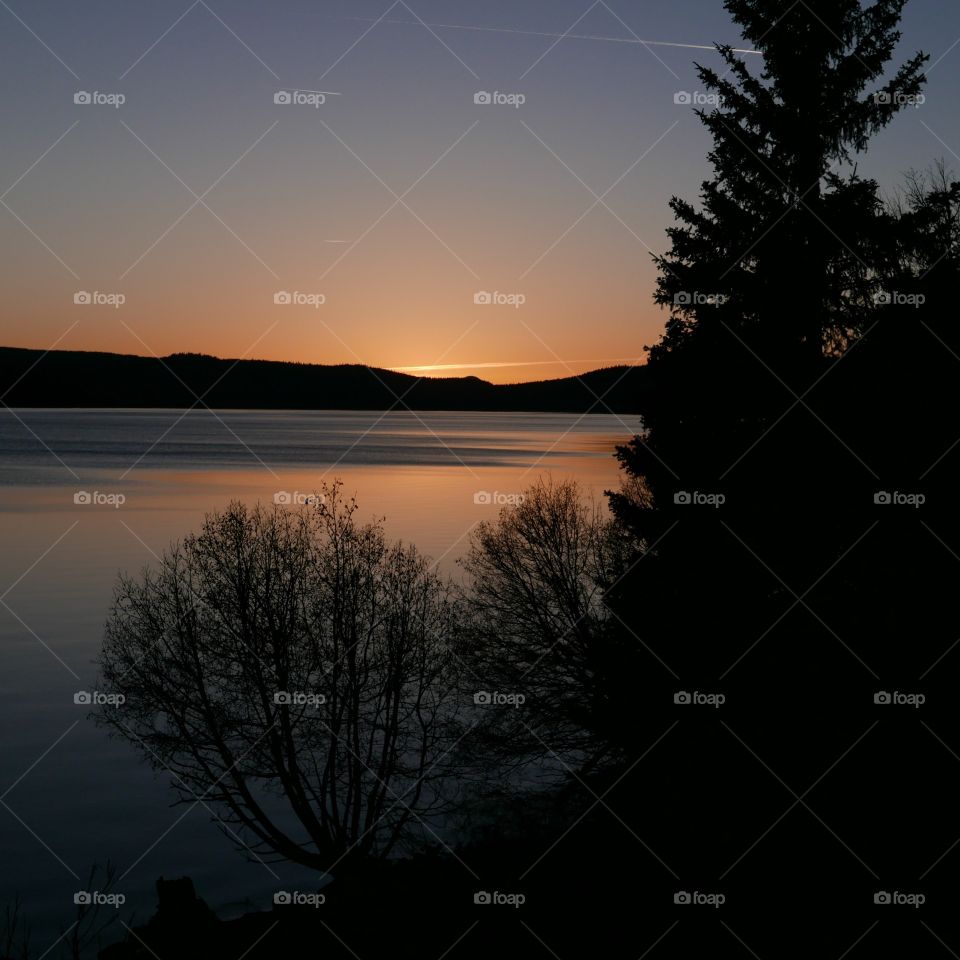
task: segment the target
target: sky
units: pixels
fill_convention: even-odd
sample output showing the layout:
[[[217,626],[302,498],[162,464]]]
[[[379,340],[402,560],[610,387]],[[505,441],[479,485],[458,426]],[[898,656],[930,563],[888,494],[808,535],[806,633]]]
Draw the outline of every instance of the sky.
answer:
[[[666,316],[651,302],[656,273],[650,254],[666,250],[670,195],[694,198],[709,169],[704,157],[710,141],[689,106],[674,102],[678,92],[698,92],[694,61],[717,63],[712,42],[743,45],[719,0],[409,0],[140,0],[0,0],[0,263],[0,345],[159,355],[182,352],[322,363],[361,363],[438,375],[477,375],[498,383],[561,376],[615,363],[643,361],[643,347],[657,340]],[[908,110],[875,140],[859,168],[892,192],[906,170],[943,158],[960,173],[960,4],[912,0],[906,11],[898,63],[920,48],[932,56],[925,105]]]

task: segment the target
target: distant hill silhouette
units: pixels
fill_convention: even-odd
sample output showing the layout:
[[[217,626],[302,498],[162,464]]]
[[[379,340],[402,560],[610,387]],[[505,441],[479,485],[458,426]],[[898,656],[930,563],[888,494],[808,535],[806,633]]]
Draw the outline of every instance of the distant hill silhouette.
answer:
[[[9,407],[108,407],[188,408],[201,403],[218,409],[392,409],[598,413],[638,413],[643,404],[645,368],[620,366],[600,369],[575,377],[507,385],[493,384],[476,377],[426,378],[360,365],[326,365],[256,360],[229,360],[201,354],[179,353],[162,358],[84,351],[48,351],[0,347],[0,399]]]

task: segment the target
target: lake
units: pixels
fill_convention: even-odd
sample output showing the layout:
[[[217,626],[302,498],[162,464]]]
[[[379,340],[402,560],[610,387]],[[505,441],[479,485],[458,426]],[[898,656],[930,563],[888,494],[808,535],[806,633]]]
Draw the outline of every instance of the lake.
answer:
[[[520,413],[301,412],[125,410],[5,410],[0,411],[0,727],[4,732],[0,764],[0,908],[18,892],[35,931],[34,945],[41,954],[72,919],[74,892],[85,889],[90,864],[108,859],[117,864],[124,919],[146,920],[153,908],[155,878],[191,875],[201,896],[224,917],[255,905],[266,909],[275,890],[307,887],[317,878],[292,865],[249,863],[233,852],[202,804],[175,806],[166,780],[140,763],[129,745],[111,740],[87,719],[88,707],[73,703],[76,692],[95,689],[95,658],[117,573],[147,566],[174,540],[199,527],[204,514],[232,500],[297,503],[336,477],[358,501],[361,518],[384,516],[389,536],[414,542],[452,576],[477,522],[495,518],[500,505],[542,475],[575,476],[596,497],[619,482],[613,448],[640,428],[634,418]]]

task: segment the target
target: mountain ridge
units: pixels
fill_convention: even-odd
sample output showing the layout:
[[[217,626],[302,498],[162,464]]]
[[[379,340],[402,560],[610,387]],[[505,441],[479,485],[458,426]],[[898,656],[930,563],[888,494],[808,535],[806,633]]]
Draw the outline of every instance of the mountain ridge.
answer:
[[[380,410],[401,409],[508,412],[639,413],[649,384],[645,367],[606,366],[577,376],[497,385],[477,377],[426,377],[360,364],[317,364],[292,361],[221,358],[206,354],[177,352],[161,358],[101,351],[43,350],[0,346],[0,399],[7,407],[186,408],[197,406],[225,409],[334,409]]]

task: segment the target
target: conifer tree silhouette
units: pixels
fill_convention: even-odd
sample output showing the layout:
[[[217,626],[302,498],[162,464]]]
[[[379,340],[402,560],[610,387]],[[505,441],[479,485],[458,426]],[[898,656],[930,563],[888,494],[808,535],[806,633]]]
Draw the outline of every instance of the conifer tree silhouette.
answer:
[[[700,204],[674,197],[670,250],[661,258],[657,301],[671,310],[663,338],[650,352],[651,401],[644,413],[644,433],[619,450],[625,486],[611,495],[612,510],[638,541],[637,554],[607,596],[634,648],[630,695],[622,695],[622,726],[638,760],[621,787],[621,812],[637,830],[659,824],[658,851],[687,885],[726,892],[740,905],[724,915],[761,956],[782,953],[784,928],[808,949],[841,955],[866,927],[875,892],[914,883],[955,840],[955,799],[941,789],[960,748],[960,727],[951,714],[949,652],[960,628],[952,600],[960,546],[951,500],[960,476],[956,384],[959,360],[949,313],[958,278],[957,188],[946,174],[914,184],[899,210],[882,203],[878,184],[857,174],[855,163],[873,136],[905,108],[922,104],[924,53],[889,71],[905,1],[727,0],[725,7],[764,59],[761,70],[750,69],[728,46],[720,48],[727,70],[699,69],[700,80],[717,98],[717,108],[699,112],[712,137],[713,178],[702,186]],[[884,710],[896,692],[926,694],[930,733],[915,715]],[[810,876],[817,889],[817,929],[802,929],[795,912],[809,910]],[[723,708],[699,711],[678,694],[723,694]],[[673,882],[653,862],[637,883],[657,890]],[[671,747],[643,753],[666,729]]]

